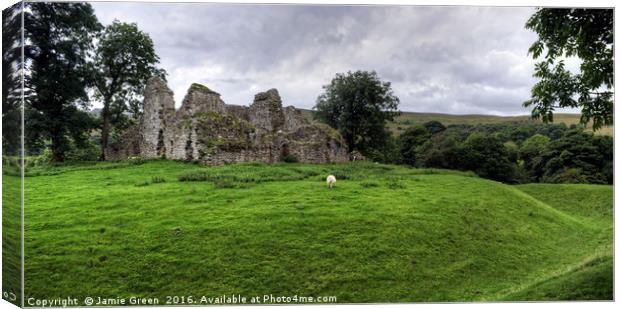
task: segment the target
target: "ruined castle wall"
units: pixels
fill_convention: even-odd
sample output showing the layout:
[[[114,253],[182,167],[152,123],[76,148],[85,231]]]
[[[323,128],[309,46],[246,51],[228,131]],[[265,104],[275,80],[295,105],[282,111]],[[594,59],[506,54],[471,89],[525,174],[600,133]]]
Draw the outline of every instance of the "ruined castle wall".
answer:
[[[319,124],[312,124],[298,127],[286,135],[286,140],[291,141],[288,146],[290,153],[298,158],[303,158],[303,162],[314,163],[339,163],[348,161],[348,152],[342,140],[338,138],[339,134],[332,128],[328,126]]]
[[[245,120],[249,122],[250,120],[249,111],[249,107],[245,106],[235,105],[226,105],[226,113],[229,113],[228,114],[239,118]]]
[[[256,94],[254,101],[249,107],[243,106],[226,105],[217,93],[202,85],[194,84],[190,87],[181,107],[177,112],[174,108],[173,93],[160,78],[152,78],[146,85],[144,99],[144,114],[135,132],[128,132],[124,140],[109,147],[110,158],[122,158],[137,154],[146,158],[158,158],[164,156],[169,159],[201,162],[208,165],[220,165],[241,162],[256,161],[270,163],[279,162],[285,155],[294,155],[302,162],[316,163],[343,162],[348,161],[348,153],[339,134],[329,126],[312,123],[303,116],[300,111],[291,106],[283,108],[281,99],[276,89]]]
[[[257,127],[266,131],[273,132],[282,129],[285,122],[281,99],[276,89],[270,89],[268,91],[256,94],[254,101],[249,108],[249,120]]]
[[[141,155],[147,158],[155,158],[163,156],[166,152],[165,137],[164,135],[168,127],[172,126],[175,112],[173,93],[162,80],[158,78],[150,79],[150,81],[145,88],[144,101],[149,103],[144,105],[144,112],[139,125],[140,135],[141,133],[140,151]]]
[[[283,108],[284,120],[284,124],[283,131],[293,131],[300,127],[309,125],[310,123],[302,114],[299,110],[292,106],[288,106]]]
[[[190,118],[199,113],[206,113],[210,112],[221,113],[226,113],[226,105],[221,98],[219,93],[211,90],[205,86],[198,84],[192,84],[189,89],[182,103],[179,113],[181,117],[186,116]]]
[[[172,127],[167,135],[166,139],[168,146],[166,154],[166,158],[177,160],[187,160],[189,161],[194,160],[197,151],[195,151],[196,145],[196,139],[195,129],[190,125],[190,121],[186,122],[188,123],[176,122],[176,125]]]
[[[226,105],[221,99],[219,94],[202,85],[196,84],[192,84],[187,93],[179,110],[175,113],[174,120],[174,124],[168,128],[168,132],[165,139],[168,145],[166,157],[171,159],[191,161],[198,160],[201,144],[196,127],[196,117],[203,116],[210,113],[216,113],[221,114],[226,113]]]
[[[210,165],[216,166],[235,163],[248,162],[257,162],[274,163],[279,161],[278,152],[270,145],[262,145],[258,147],[251,149],[232,152],[219,152],[205,157],[201,162]]]

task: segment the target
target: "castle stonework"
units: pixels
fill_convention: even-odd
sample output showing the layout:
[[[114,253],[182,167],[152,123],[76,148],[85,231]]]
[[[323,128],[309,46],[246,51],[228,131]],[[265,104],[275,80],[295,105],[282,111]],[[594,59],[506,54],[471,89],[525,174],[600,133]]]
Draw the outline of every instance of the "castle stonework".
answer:
[[[272,163],[280,161],[286,157],[294,156],[299,162],[314,163],[348,162],[348,151],[342,138],[336,130],[324,124],[312,123],[303,116],[300,111],[291,106],[283,107],[281,99],[276,88],[255,95],[254,101],[249,107],[224,104],[218,93],[201,84],[192,84],[187,93],[179,110],[175,109],[173,93],[160,78],[152,78],[147,82],[144,95],[144,112],[138,124],[127,130],[106,149],[106,158],[111,161],[136,156],[147,158],[164,158],[176,160],[196,161],[209,165],[220,165],[239,162],[249,162],[254,161]]]

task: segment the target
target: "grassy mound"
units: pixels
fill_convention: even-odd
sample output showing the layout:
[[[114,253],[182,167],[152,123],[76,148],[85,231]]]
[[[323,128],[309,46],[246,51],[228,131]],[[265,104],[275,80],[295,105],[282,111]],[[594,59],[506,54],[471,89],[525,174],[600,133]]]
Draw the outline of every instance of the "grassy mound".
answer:
[[[552,184],[531,184],[518,186],[519,189],[565,213],[569,214],[590,226],[590,228],[599,230],[598,236],[595,240],[600,244],[598,249],[586,260],[562,273],[540,281],[522,290],[506,296],[505,300],[613,300],[613,223],[611,219],[613,215],[613,191],[611,186],[568,184],[564,185]]]
[[[73,296],[78,298],[95,295],[164,297],[168,295],[218,296],[222,294],[263,295],[337,296],[337,302],[392,302],[527,299],[541,295],[526,292],[530,289],[555,291],[558,298],[564,295],[548,283],[604,273],[599,266],[583,271],[576,268],[594,255],[604,257],[611,246],[611,213],[598,210],[606,206],[611,186],[582,186],[601,202],[582,212],[576,205],[561,207],[560,199],[542,186],[516,187],[474,177],[466,173],[370,164],[322,165],[292,164],[244,164],[213,168],[168,161],[154,161],[143,163],[101,168],[58,169],[47,175],[26,177],[26,296],[42,298]],[[325,187],[326,174],[335,174],[339,181],[331,191]],[[598,292],[609,284],[604,282],[593,288]]]
[[[601,227],[606,227],[605,223],[608,223],[607,227],[611,227],[609,219],[613,216],[613,191],[611,186],[603,185],[560,184],[529,184],[517,186],[520,190],[552,206],[557,209],[570,214],[583,220],[589,222],[596,224],[601,223]]]
[[[613,260],[611,256],[604,256],[589,261],[578,267],[558,276],[542,281],[534,285],[516,293],[507,296],[503,300],[526,300],[530,301],[553,300],[613,300]]]

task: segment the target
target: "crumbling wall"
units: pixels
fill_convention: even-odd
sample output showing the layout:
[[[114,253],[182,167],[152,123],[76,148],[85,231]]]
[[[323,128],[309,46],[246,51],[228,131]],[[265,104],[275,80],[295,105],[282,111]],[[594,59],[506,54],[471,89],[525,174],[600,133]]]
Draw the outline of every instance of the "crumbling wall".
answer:
[[[256,161],[271,163],[280,161],[284,155],[294,155],[300,162],[317,163],[342,162],[348,161],[348,153],[341,136],[329,126],[311,123],[298,110],[291,106],[283,108],[281,99],[277,90],[273,89],[257,94],[249,107],[224,104],[218,93],[202,85],[192,83],[178,112],[174,108],[173,93],[160,78],[152,78],[146,85],[144,99],[144,113],[139,124],[134,130],[132,143],[120,143],[115,145],[116,149],[110,149],[113,158],[136,155],[148,158],[164,157],[176,160],[197,161],[210,165],[218,165],[241,162]]]
[[[196,127],[196,120],[198,115],[203,115],[209,113],[226,114],[226,104],[220,99],[220,94],[203,85],[195,83],[189,88],[180,108],[174,115],[174,123],[167,128],[167,133],[165,138],[168,144],[166,153],[166,157],[171,159],[193,161],[198,159],[200,147],[199,134]]]
[[[281,99],[277,90],[275,89],[270,89],[270,90],[256,94],[253,102],[249,108],[249,120],[257,127],[266,131],[271,132],[283,129],[285,119]]]
[[[310,125],[310,123],[302,114],[299,110],[292,106],[288,106],[283,109],[284,117],[284,126],[283,131],[293,131],[301,127]]]
[[[140,151],[139,155],[149,158],[163,157],[166,153],[166,140],[169,139],[165,135],[169,127],[174,126],[174,120],[175,110],[173,93],[159,77],[150,79],[145,88],[143,114],[141,118],[139,126],[140,138]]]

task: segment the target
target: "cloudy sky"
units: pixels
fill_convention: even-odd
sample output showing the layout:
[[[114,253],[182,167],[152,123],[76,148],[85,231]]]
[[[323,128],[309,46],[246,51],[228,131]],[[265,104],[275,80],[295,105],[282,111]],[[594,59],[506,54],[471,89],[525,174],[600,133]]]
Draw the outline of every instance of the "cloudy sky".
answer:
[[[528,99],[531,87],[535,81],[532,76],[534,62],[527,54],[527,49],[537,36],[523,27],[527,19],[535,10],[530,8],[374,6],[249,5],[190,3],[93,3],[97,15],[103,24],[109,24],[115,19],[126,22],[134,22],[152,37],[163,68],[167,70],[169,85],[174,92],[178,107],[191,82],[201,82],[221,94],[227,104],[249,105],[255,93],[272,88],[279,90],[285,104],[310,109],[323,88],[336,73],[357,70],[375,70],[383,80],[390,81],[396,94],[401,99],[400,110],[407,111],[464,114],[488,114],[511,115],[529,113],[521,104]]]

